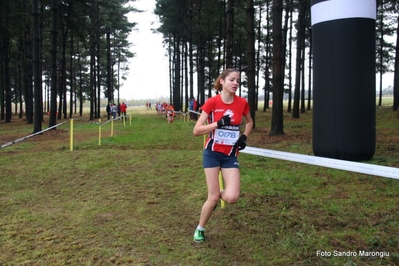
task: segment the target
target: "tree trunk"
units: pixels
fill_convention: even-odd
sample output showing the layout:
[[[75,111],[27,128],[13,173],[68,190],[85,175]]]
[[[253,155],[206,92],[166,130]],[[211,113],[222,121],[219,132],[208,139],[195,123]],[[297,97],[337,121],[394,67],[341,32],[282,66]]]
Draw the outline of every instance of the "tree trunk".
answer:
[[[94,100],[93,98],[94,106],[94,118],[99,118],[100,116],[100,110],[101,88],[101,81],[103,76],[101,70],[101,59],[102,53],[101,55],[100,38],[101,35],[100,30],[100,26],[98,22],[96,25],[96,32],[95,36],[97,47],[95,53],[97,58],[95,71],[94,76],[96,77],[94,80]],[[113,79],[111,83],[112,89],[113,94],[114,92]],[[112,63],[111,66],[111,75],[113,78],[113,72]],[[119,103],[119,98],[118,96],[118,102],[116,103]]]
[[[175,57],[174,53],[172,54],[173,49],[172,48],[173,46],[172,39],[169,34],[168,50],[170,51],[168,52],[169,58],[169,102],[173,102],[172,95],[173,97],[173,78],[174,74],[173,70],[174,66],[172,63],[174,61]]]
[[[67,39],[69,32],[69,26],[65,23],[64,22],[62,18],[59,20],[64,23],[61,24],[62,31],[61,58],[60,80],[60,93],[59,112],[58,117],[60,120],[62,116],[65,120],[67,117],[67,98],[66,77],[66,53]]]
[[[79,116],[82,116],[83,114],[83,73],[82,69],[81,56],[79,52],[78,56],[79,74]]]
[[[33,18],[33,62],[34,84],[34,100],[35,100],[34,124],[33,133],[36,133],[42,131],[42,112],[43,114],[42,103],[43,100],[42,95],[42,75],[40,65],[40,42],[39,19],[39,15],[38,0],[33,0],[33,13],[32,11]]]
[[[233,37],[234,17],[234,10],[233,8],[234,4],[234,0],[227,0],[227,6],[226,27],[226,68],[230,68],[233,67]]]
[[[398,110],[399,104],[399,16],[397,19],[396,44],[396,45],[394,72],[393,91],[393,110],[396,111]]]
[[[181,107],[180,98],[180,70],[181,58],[180,43],[180,39],[175,34],[174,41],[175,60],[174,63],[174,73],[175,79],[174,77],[173,97],[173,104],[175,108],[179,108]]]
[[[4,74],[3,76],[4,80],[5,102],[5,110],[6,108],[5,117],[5,122],[10,124],[11,120],[12,107],[11,96],[11,92],[10,69],[10,49],[9,16],[9,0],[6,1],[5,23],[6,27],[4,27],[3,36],[3,50],[4,70]]]
[[[304,25],[304,15],[306,8],[306,2],[304,1],[300,3],[299,4],[298,22],[297,33],[297,42],[296,65],[296,70],[294,98],[293,110],[292,114],[292,118],[298,118],[300,117],[299,113],[300,109],[300,91],[301,83],[300,85],[301,77],[302,55],[303,51]]]
[[[107,53],[107,94],[108,102],[109,102],[113,101],[112,94],[113,90],[112,81],[113,80],[111,68],[111,50],[110,31],[108,28],[106,33]]]
[[[21,52],[19,53],[18,66],[18,100],[20,104],[19,107],[19,118],[22,118],[23,116],[23,98],[24,84],[22,80],[23,78],[22,67],[22,63],[24,50],[23,43],[24,42],[21,38],[20,46]]]
[[[258,46],[257,44],[256,64],[256,69],[255,73],[256,77],[255,90],[255,111],[258,111],[259,91],[260,75],[259,75],[261,59],[260,52],[261,52],[262,34],[262,5],[263,4],[259,3],[259,18],[257,28],[257,32],[258,32],[257,36],[257,40]]]
[[[69,114],[69,118],[72,118],[74,101],[73,101],[75,93],[75,89],[74,83],[75,85],[74,68],[73,60],[74,50],[74,39],[72,34],[71,33],[70,42],[70,53],[69,57],[70,61],[69,67],[70,71],[69,76],[70,74],[70,87]]]
[[[90,107],[90,118],[88,119],[93,120],[94,118],[94,108],[95,88],[94,84],[95,74],[94,75],[95,69],[95,21],[94,8],[93,9],[91,13],[90,11],[90,19],[91,23],[90,30],[90,35],[89,39],[90,45],[89,51],[90,55],[90,83],[89,87]]]
[[[43,19],[39,19],[39,64],[39,68],[43,74],[43,49],[43,32],[44,24]],[[40,2],[39,1],[40,6],[40,10],[39,13],[43,14],[44,8],[44,4]],[[46,108],[49,109],[49,97],[47,97],[47,104]],[[43,111],[39,114],[41,114],[41,119],[42,123],[44,121],[43,116]],[[42,96],[42,110],[46,110],[44,108],[43,101],[43,94]],[[49,81],[49,76],[47,73],[47,79],[46,84],[48,85]],[[41,85],[41,89],[42,87],[44,85]],[[47,89],[46,91],[48,92],[49,90]],[[44,98],[46,98],[46,96],[45,94]],[[49,96],[49,92],[48,94],[47,96]],[[47,86],[48,89],[49,86]]]
[[[49,123],[49,127],[56,126],[57,103],[57,46],[57,36],[58,32],[57,30],[58,8],[58,0],[52,0],[52,16],[51,39],[51,46],[50,50],[51,56],[51,71],[50,69],[51,75],[51,103]]]
[[[282,47],[283,51],[282,52],[282,57],[284,60],[285,63],[287,56],[287,51],[288,31],[288,27],[290,16],[290,11],[291,1],[286,1],[284,8],[285,15],[284,17],[283,32],[282,37],[283,35]],[[282,72],[283,77],[285,77],[285,73],[286,69],[285,64],[284,64]],[[284,93],[285,91],[285,82],[283,81]],[[283,96],[284,98],[284,94],[283,92]],[[291,53],[291,51],[288,52]]]
[[[282,71],[284,65],[284,61],[282,57],[282,0],[273,0],[273,5],[272,9],[273,15],[273,63],[274,67],[273,82],[273,104],[272,109],[271,130],[269,135],[272,136],[284,135],[283,126],[283,91],[284,87]]]
[[[192,32],[190,32],[190,38],[191,40],[189,44],[189,63],[190,61],[189,70],[189,74],[190,78],[189,79],[189,83],[190,97],[194,97],[194,58],[193,51],[192,36]]]
[[[188,61],[189,63],[188,56],[189,58],[188,51],[188,46],[187,41],[184,41],[184,58],[185,66],[184,70],[185,76],[185,83],[184,81],[185,87],[185,108],[184,112],[186,112],[188,111],[189,101],[188,97],[189,95],[189,73]]]
[[[24,80],[25,86],[25,100],[26,104],[25,108],[27,123],[32,124],[34,123],[33,100],[34,96],[33,91],[33,77],[32,54],[33,50],[32,45],[31,28],[32,26],[29,17],[26,22],[25,39],[25,62],[26,60],[25,69],[25,76]],[[35,21],[32,22],[35,23]]]
[[[291,5],[290,7],[290,20],[289,41],[288,48],[289,52],[288,65],[288,104],[287,111],[290,112],[292,111],[292,42],[293,38],[292,37],[293,17],[293,9]]]
[[[382,81],[384,70],[383,54],[384,52],[384,29],[383,25],[384,11],[384,5],[383,1],[378,2],[380,3],[376,3],[381,5],[381,13],[379,21],[380,27],[379,44],[379,60],[378,58],[379,64],[379,68],[378,66],[379,72],[379,95],[378,106],[381,106],[382,104]],[[377,9],[379,9],[378,6]]]
[[[254,121],[253,128],[255,128],[255,119],[256,103],[255,80],[255,26],[254,22],[255,18],[254,12],[255,13],[254,3],[253,0],[247,0],[246,18],[247,40],[247,64],[248,64],[247,68],[248,90],[248,102],[250,107],[250,111],[252,118]]]
[[[5,119],[5,115],[4,110],[5,110],[4,101],[5,97],[4,78],[4,62],[3,58],[4,54],[3,52],[4,46],[0,43],[1,50],[0,55],[0,100],[1,98],[0,105],[0,110],[1,120],[3,120]]]
[[[271,23],[269,18],[271,17],[270,13],[269,0],[267,0],[266,3],[266,27],[267,31],[266,36],[266,40],[264,45],[265,47],[265,53],[266,57],[265,62],[265,70],[264,75],[265,79],[264,94],[265,95],[263,111],[265,112],[268,107],[269,109],[269,105],[271,86],[271,80],[270,76],[272,71],[271,70],[272,67],[270,63],[270,59],[272,56],[272,54],[270,42],[270,25]]]

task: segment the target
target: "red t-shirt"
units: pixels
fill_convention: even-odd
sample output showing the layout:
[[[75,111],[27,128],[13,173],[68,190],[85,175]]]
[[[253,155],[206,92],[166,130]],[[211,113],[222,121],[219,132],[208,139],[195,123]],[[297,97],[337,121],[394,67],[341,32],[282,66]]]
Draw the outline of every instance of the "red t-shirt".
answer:
[[[125,113],[127,108],[127,105],[123,103],[123,104],[120,105],[120,111],[123,113]]]
[[[220,94],[207,100],[201,109],[209,115],[208,120],[209,124],[220,120],[225,115],[229,115],[231,119],[230,126],[225,126],[220,129],[213,130],[209,133],[205,143],[204,148],[210,150],[223,153],[229,156],[238,156],[238,148],[234,144],[238,139],[240,131],[241,118],[249,113],[249,106],[247,100],[234,94],[234,99],[232,103],[226,105],[222,100]]]

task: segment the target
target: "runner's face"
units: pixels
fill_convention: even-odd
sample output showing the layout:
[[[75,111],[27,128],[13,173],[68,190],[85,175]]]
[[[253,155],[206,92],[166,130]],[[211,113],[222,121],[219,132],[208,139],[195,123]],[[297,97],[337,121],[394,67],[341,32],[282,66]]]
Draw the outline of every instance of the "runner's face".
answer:
[[[231,72],[230,74],[226,76],[226,78],[221,80],[221,83],[223,87],[223,90],[234,94],[237,90],[239,86],[240,81],[240,77],[238,72]]]

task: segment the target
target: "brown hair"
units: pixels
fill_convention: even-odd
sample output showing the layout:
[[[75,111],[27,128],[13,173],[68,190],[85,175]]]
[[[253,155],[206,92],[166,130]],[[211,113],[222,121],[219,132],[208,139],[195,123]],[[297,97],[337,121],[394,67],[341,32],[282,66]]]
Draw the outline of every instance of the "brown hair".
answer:
[[[233,68],[227,68],[229,69],[225,69],[218,77],[215,81],[214,83],[214,87],[216,91],[222,91],[223,87],[221,83],[220,84],[220,80],[225,79],[230,73],[235,72],[239,73],[239,71]]]

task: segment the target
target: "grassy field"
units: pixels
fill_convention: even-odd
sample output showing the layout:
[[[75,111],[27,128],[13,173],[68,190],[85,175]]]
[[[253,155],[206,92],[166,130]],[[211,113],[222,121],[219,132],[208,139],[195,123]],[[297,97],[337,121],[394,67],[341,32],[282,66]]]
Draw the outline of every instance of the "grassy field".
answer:
[[[207,195],[201,160],[203,138],[191,135],[194,122],[184,122],[178,118],[172,125],[154,112],[136,108],[133,112],[132,125],[118,121],[114,125],[114,136],[110,136],[110,123],[103,126],[101,146],[98,145],[98,125],[88,122],[86,117],[75,117],[74,122],[74,146],[71,152],[69,122],[53,130],[0,150],[0,265],[399,265],[399,180],[360,174],[244,154],[240,155],[242,186],[241,198],[237,204],[216,209],[207,227],[207,243],[197,244],[192,241],[193,232],[198,222],[200,209]],[[269,137],[270,113],[257,112],[257,127],[247,141],[251,146],[312,155],[311,138],[311,111],[301,114],[301,119],[292,119],[290,113],[285,113],[284,127],[285,136]],[[377,142],[375,157],[368,163],[399,167],[399,121],[397,113],[386,107],[377,108]],[[14,118],[10,124],[0,123],[0,145],[28,135],[34,127]]]

